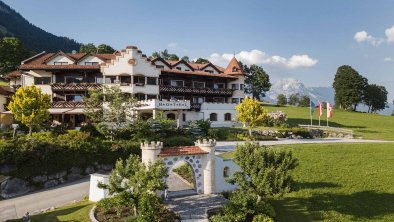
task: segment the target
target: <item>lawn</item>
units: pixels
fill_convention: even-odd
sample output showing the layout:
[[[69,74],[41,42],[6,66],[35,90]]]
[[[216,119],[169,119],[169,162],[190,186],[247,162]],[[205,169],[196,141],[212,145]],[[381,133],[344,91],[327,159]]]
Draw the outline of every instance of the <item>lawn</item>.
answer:
[[[356,137],[361,137],[365,139],[371,139],[394,140],[394,116],[387,116],[376,114],[359,113],[343,111],[334,109],[333,114],[333,118],[330,122],[330,126],[343,128],[353,130]],[[292,125],[296,125],[301,124],[310,125],[309,108],[307,107],[294,107],[290,106],[278,107],[271,105],[263,104],[270,111],[275,111],[279,110],[283,111],[288,114],[288,123]],[[321,124],[326,126],[326,109],[323,114]],[[316,110],[313,123],[314,125],[318,125],[318,115]]]
[[[272,202],[276,209],[278,216],[277,220],[281,222],[330,221],[394,221],[394,143],[379,143],[377,144],[325,144],[295,145],[277,146],[282,149],[290,149],[299,160],[299,165],[293,173],[295,181],[294,191],[286,195],[284,199]],[[231,153],[227,153],[224,157],[231,158]]]
[[[87,201],[83,201],[64,207],[63,207],[37,215],[32,216],[31,221],[34,222],[90,222],[89,216],[89,212],[93,206],[93,203]],[[11,220],[14,221],[22,221],[20,220]]]

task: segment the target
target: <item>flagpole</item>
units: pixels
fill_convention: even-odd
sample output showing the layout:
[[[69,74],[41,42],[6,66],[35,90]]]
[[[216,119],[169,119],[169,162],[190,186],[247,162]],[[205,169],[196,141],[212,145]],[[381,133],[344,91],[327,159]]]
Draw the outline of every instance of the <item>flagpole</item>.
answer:
[[[329,114],[328,113],[330,108],[329,107],[330,105],[327,101],[326,104],[327,108],[326,106],[327,112],[327,127],[329,127]]]
[[[318,105],[319,103],[319,126],[321,126],[321,119],[322,109],[322,105],[319,100]]]
[[[310,98],[310,113],[311,123],[311,127],[313,125],[312,118],[313,118],[312,113],[312,102]]]

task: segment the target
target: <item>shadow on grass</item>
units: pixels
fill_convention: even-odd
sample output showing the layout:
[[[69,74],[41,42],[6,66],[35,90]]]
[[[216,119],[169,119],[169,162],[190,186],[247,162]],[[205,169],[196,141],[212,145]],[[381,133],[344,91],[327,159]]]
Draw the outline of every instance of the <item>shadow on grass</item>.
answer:
[[[310,125],[310,119],[296,118],[289,118],[288,121],[289,124],[295,126],[300,124],[303,125]],[[329,124],[329,126],[333,127],[344,128],[350,128],[348,129],[357,128],[355,129],[367,128],[364,126],[357,126],[345,125],[330,121]],[[321,120],[321,124],[322,126],[326,126],[327,122],[325,120]],[[314,118],[313,123],[314,125],[318,125],[318,120],[315,120]]]
[[[364,191],[353,193],[348,195],[344,194],[331,194],[333,193],[316,194],[311,197],[305,198],[292,198],[286,201],[296,203],[306,207],[307,211],[313,214],[317,220],[330,219],[323,217],[328,215],[323,212],[333,211],[343,215],[347,215],[353,218],[351,220],[372,219],[379,219],[387,215],[394,214],[394,194],[390,193],[380,193],[373,191]]]
[[[312,189],[329,188],[337,188],[342,186],[336,183],[328,182],[294,182],[293,187],[293,191],[298,191],[304,189]]]
[[[38,215],[32,216],[32,222],[60,222],[58,221],[67,222],[76,222],[79,220],[74,220],[70,219],[70,220],[65,219],[61,220],[60,221],[59,216],[64,216],[72,214],[81,209],[88,206],[89,205],[88,203],[83,205],[82,205],[64,209],[60,210],[56,210],[54,211],[48,212]]]

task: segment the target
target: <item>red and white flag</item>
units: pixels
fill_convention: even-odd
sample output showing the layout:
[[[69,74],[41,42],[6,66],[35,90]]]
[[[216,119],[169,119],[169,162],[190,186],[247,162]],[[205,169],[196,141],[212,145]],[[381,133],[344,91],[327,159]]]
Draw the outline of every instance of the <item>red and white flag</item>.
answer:
[[[333,113],[332,104],[331,104],[327,102],[327,118],[332,118],[333,117]]]
[[[323,114],[323,108],[322,103],[319,102],[318,104],[319,112],[319,116],[320,118]]]

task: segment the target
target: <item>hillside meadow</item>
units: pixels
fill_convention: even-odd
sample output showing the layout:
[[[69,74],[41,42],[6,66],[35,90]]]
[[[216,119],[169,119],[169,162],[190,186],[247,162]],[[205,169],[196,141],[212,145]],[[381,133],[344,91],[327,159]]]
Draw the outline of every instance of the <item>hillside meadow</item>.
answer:
[[[345,111],[334,109],[333,112],[333,118],[329,120],[329,125],[333,127],[338,127],[346,129],[353,130],[356,138],[361,137],[364,139],[389,140],[394,140],[394,116],[386,116],[378,114],[358,113]],[[279,110],[287,113],[289,119],[288,122],[291,125],[296,125],[301,124],[306,125],[310,125],[310,107],[304,107],[282,106],[277,106],[266,104],[262,105],[271,112]],[[316,108],[313,118],[313,124],[318,126],[318,111]],[[321,121],[321,125],[325,126],[327,124],[326,119],[326,111],[325,109]]]
[[[299,161],[299,165],[292,174],[294,179],[293,191],[285,196],[282,200],[271,200],[277,212],[277,221],[282,222],[332,221],[394,221],[394,173],[393,169],[394,163],[394,143],[357,144],[320,144],[298,145],[275,146],[276,148],[290,150]],[[223,154],[227,158],[232,158],[232,152]]]

